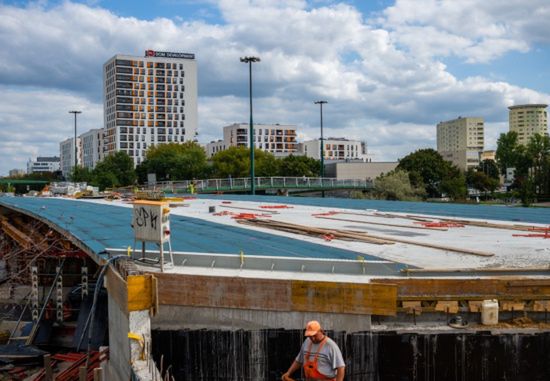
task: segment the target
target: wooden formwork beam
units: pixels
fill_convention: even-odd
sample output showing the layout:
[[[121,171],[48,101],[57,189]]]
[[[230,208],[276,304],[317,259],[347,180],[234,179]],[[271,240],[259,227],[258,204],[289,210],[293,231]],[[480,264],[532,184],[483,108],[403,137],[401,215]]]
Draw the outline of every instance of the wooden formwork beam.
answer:
[[[376,279],[377,283],[395,284],[398,289],[397,299],[402,301],[413,300],[432,300],[441,301],[445,300],[468,301],[494,299],[515,301],[538,300],[550,300],[550,279],[510,278],[498,278],[467,278],[455,279],[447,278],[415,279]]]
[[[0,217],[0,225],[2,229],[7,235],[18,243],[22,248],[26,250],[30,250],[33,245],[33,241],[30,237],[10,223],[6,217]]]
[[[397,286],[390,284],[359,284],[336,282],[326,282],[223,277],[157,273],[159,304],[187,306],[260,310],[288,312],[296,311],[305,312],[327,312],[347,314],[367,314],[392,316],[396,314],[397,308]]]

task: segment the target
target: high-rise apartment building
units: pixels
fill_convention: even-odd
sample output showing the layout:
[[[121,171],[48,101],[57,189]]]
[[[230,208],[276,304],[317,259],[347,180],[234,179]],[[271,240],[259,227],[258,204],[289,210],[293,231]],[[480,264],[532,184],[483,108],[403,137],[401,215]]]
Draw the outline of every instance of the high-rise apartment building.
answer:
[[[254,124],[254,142],[255,148],[271,153],[276,156],[285,156],[297,153],[296,130],[296,126],[292,125],[269,124]],[[221,150],[234,146],[250,147],[249,124],[243,123],[237,123],[223,127],[223,141],[214,142],[207,144],[206,149],[209,156],[210,156]]]
[[[522,145],[527,145],[531,137],[536,134],[544,135],[548,134],[547,108],[547,104],[528,104],[524,105],[509,106],[509,131],[515,131],[518,135],[518,143]]]
[[[64,177],[68,178],[73,171],[75,166],[75,138],[68,138],[60,143],[60,168]],[[79,166],[81,165],[81,155],[80,138],[77,138],[76,141],[76,165]]]
[[[136,165],[143,161],[147,149],[154,145],[169,143],[181,143],[194,140],[196,135],[198,119],[197,106],[197,67],[194,54],[163,52],[147,50],[144,57],[124,55],[116,55],[106,62],[103,67],[104,79],[104,143],[103,154],[107,155],[119,151],[125,151],[133,160]]]
[[[484,149],[484,122],[483,118],[475,117],[458,117],[458,119],[437,123],[437,150],[445,160],[450,161],[463,170],[478,166],[480,161],[480,154]]]
[[[93,169],[97,163],[101,160],[104,135],[104,129],[93,129],[84,133],[79,136],[81,145],[81,158],[82,166],[85,168]]]

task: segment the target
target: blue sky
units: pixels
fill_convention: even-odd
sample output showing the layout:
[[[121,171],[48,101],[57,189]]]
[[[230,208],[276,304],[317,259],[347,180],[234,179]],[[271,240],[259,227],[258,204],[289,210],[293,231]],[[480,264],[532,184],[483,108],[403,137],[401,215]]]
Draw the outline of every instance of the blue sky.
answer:
[[[79,132],[103,126],[102,64],[116,53],[140,55],[147,49],[190,52],[196,54],[199,74],[199,141],[203,143],[221,138],[222,126],[247,120],[247,72],[238,59],[245,54],[259,55],[263,61],[254,68],[255,104],[255,121],[262,123],[296,124],[302,140],[318,138],[318,111],[312,100],[327,99],[330,103],[324,108],[326,135],[366,141],[374,160],[395,160],[417,149],[435,146],[435,126],[439,121],[464,116],[482,116],[485,120],[486,149],[494,148],[499,134],[507,130],[507,107],[514,104],[550,102],[550,3],[546,0],[474,0],[467,1],[413,0],[269,0],[45,1],[0,1],[0,117],[0,148],[5,159],[0,162],[0,176],[14,168],[24,168],[27,160],[38,155],[58,155],[60,141],[71,136],[72,120],[66,110],[78,107],[84,111],[79,120]]]

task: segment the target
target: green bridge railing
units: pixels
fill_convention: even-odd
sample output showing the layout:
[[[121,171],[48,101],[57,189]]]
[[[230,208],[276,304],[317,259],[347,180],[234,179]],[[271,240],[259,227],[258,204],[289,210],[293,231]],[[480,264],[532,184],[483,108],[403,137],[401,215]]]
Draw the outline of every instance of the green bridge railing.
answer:
[[[256,177],[255,182],[256,190],[301,190],[306,191],[348,189],[354,189],[363,190],[373,188],[373,180],[342,179],[310,177]],[[191,187],[197,193],[236,192],[242,192],[250,190],[250,178],[226,178],[220,179],[191,180],[168,182],[158,182],[154,185],[149,185],[147,189],[154,189],[161,190],[168,193],[184,193],[191,192]]]

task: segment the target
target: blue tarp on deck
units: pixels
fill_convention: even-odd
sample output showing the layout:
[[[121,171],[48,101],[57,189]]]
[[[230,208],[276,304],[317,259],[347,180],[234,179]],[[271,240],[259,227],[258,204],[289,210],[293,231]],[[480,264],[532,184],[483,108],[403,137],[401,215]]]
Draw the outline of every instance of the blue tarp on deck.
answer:
[[[267,233],[205,221],[200,219],[176,215],[170,217],[172,250],[176,251],[233,254],[238,254],[241,250],[247,255],[257,255],[356,260],[359,254],[367,260],[375,260],[379,258],[358,253],[353,251],[340,249]],[[126,248],[134,245],[134,233],[131,227],[132,209],[114,205],[108,205],[56,198],[1,197],[0,205],[16,208],[49,221],[71,234],[97,254],[101,253],[106,248]]]

